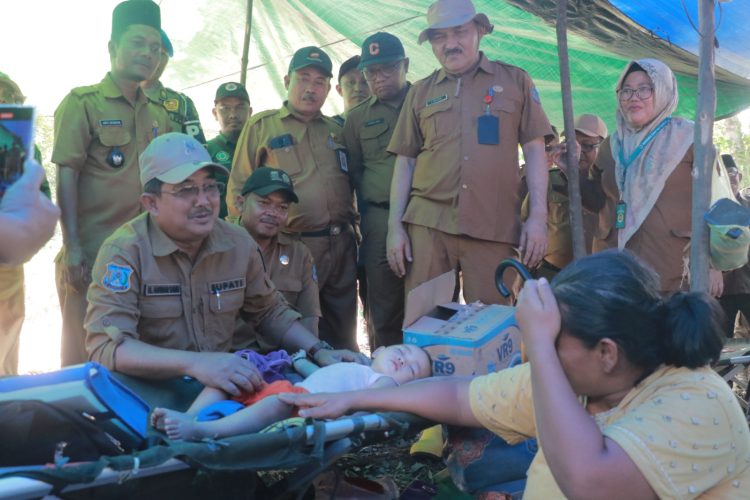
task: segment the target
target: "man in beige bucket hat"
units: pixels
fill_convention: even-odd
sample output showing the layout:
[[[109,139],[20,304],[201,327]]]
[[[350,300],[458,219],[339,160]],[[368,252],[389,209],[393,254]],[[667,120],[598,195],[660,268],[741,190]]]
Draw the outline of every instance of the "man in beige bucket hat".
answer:
[[[387,253],[390,266],[397,275],[406,277],[406,291],[445,273],[455,271],[462,273],[463,296],[467,302],[504,303],[494,284],[494,269],[503,258],[514,256],[518,246],[525,263],[533,265],[542,258],[546,250],[547,178],[544,137],[552,132],[533,82],[524,70],[499,61],[490,61],[479,49],[481,38],[494,30],[485,13],[477,13],[470,0],[440,0],[429,6],[426,28],[419,34],[419,42],[429,41],[441,68],[414,84],[406,98],[387,151],[397,155],[391,191]],[[529,218],[522,226],[520,220],[518,144],[523,147],[531,201]]]

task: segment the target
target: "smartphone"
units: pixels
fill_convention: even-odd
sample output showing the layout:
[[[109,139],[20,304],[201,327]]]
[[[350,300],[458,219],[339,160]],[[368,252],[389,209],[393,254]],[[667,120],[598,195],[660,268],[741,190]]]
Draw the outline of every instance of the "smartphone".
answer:
[[[23,164],[27,158],[33,158],[35,111],[34,106],[0,104],[0,198],[5,195],[5,191],[23,174]]]

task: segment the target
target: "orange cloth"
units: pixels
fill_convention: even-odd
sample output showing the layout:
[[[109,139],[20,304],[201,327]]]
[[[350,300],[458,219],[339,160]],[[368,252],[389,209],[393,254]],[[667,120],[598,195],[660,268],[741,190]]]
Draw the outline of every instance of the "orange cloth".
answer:
[[[245,394],[233,399],[247,406],[249,406],[267,397],[282,393],[294,393],[305,394],[309,392],[305,389],[294,385],[288,380],[279,380],[265,385],[261,390],[251,394]]]

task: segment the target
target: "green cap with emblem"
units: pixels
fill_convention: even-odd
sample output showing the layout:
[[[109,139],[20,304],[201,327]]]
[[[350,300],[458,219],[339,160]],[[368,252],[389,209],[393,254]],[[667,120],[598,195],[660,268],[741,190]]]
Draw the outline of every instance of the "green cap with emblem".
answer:
[[[374,64],[384,64],[393,63],[405,59],[405,53],[403,45],[399,38],[389,33],[383,32],[378,32],[365,39],[362,45],[361,60],[359,65],[359,69],[363,69]]]
[[[230,97],[234,97],[247,102],[250,103],[248,92],[243,84],[236,82],[227,82],[220,85],[217,89],[214,102],[215,103],[222,99]]]
[[[212,161],[208,152],[198,141],[189,135],[174,132],[162,135],[154,139],[150,143],[139,157],[140,177],[143,186],[152,179],[158,179],[163,182],[173,184],[180,183],[197,171],[208,166],[216,172],[228,176],[229,172],[226,168]]]
[[[312,46],[308,46],[297,50],[292,58],[289,65],[288,74],[307,67],[316,67],[328,77],[332,77],[332,62],[329,56],[320,48]]]
[[[143,25],[150,26],[161,33],[161,27],[160,8],[157,4],[150,0],[127,0],[114,7],[112,18],[112,25],[111,40],[117,40],[130,25]]]
[[[295,194],[292,181],[288,174],[282,170],[269,167],[260,167],[254,171],[246,181],[241,192],[242,197],[249,193],[255,193],[261,196],[266,196],[277,191],[283,191],[288,194],[291,201],[296,203],[299,201],[297,195]]]

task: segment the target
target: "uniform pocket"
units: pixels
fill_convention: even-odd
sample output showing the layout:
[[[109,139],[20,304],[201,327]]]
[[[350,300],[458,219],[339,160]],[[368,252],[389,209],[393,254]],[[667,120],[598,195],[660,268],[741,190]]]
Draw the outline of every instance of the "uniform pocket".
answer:
[[[298,154],[299,146],[295,144],[271,150],[271,153],[276,160],[277,168],[283,170],[293,178],[299,175],[303,171],[302,162]]]
[[[123,147],[131,142],[131,136],[129,131],[119,127],[104,127],[100,129],[99,140],[104,147]]]
[[[388,143],[390,139],[388,132],[390,128],[388,124],[384,122],[371,126],[362,128],[360,133],[363,157],[367,159],[377,158],[384,154],[387,148]]]
[[[437,103],[431,105],[422,109],[419,114],[420,129],[424,131],[425,144],[425,148],[429,149],[442,140],[454,133],[458,133],[457,129],[461,126],[452,115],[451,110],[453,105],[450,99]]]
[[[180,296],[165,296],[163,297],[154,297],[142,298],[139,305],[141,317],[148,319],[157,319],[178,318],[183,316],[183,308]]]

